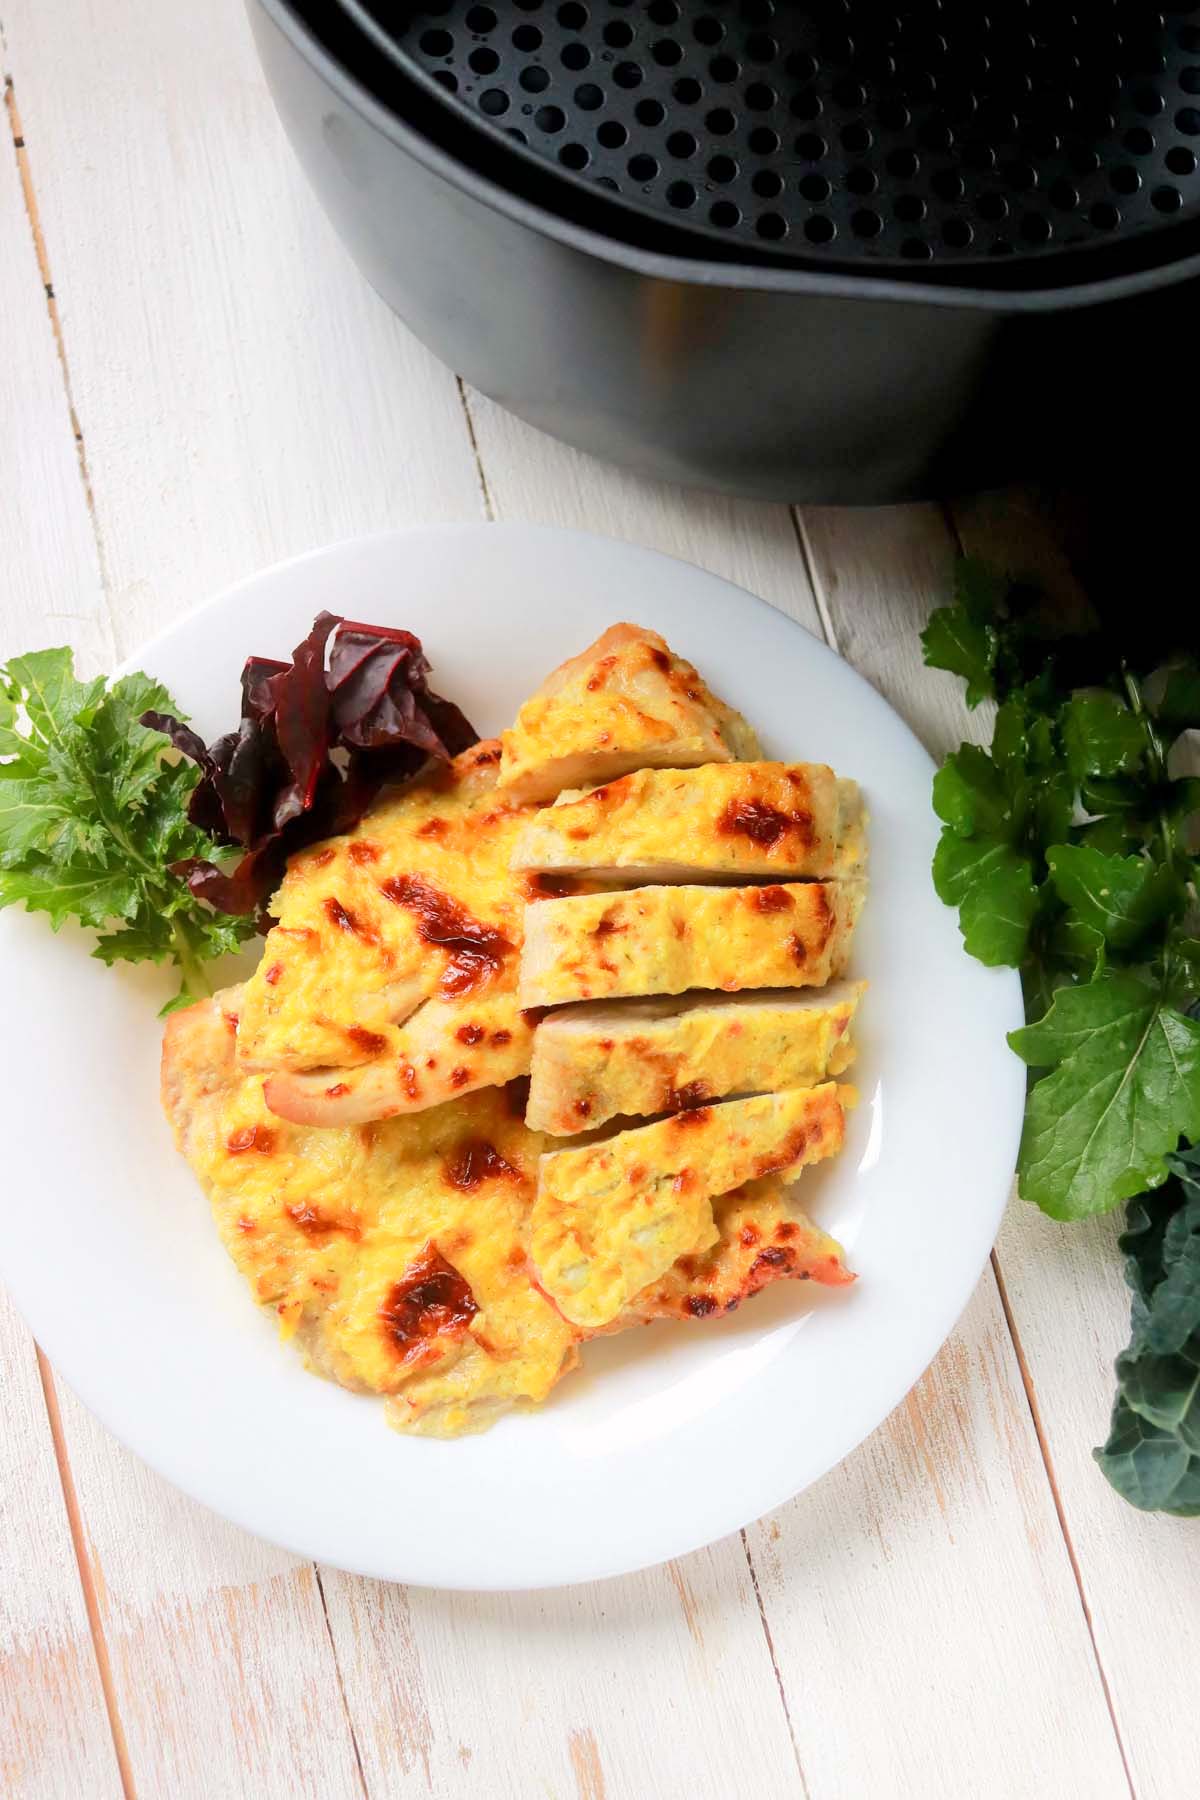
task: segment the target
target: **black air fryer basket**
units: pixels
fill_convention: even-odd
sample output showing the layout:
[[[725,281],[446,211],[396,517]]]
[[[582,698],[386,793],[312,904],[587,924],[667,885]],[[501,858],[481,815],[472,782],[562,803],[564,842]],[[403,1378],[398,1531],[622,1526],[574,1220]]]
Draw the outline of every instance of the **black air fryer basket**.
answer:
[[[485,391],[558,436],[651,472],[761,496],[838,501],[904,498],[1118,454],[1160,395],[1153,440],[1160,455],[1185,428],[1170,394],[1181,378],[1200,265],[1200,7],[1161,11],[1119,0],[1074,11],[1013,1],[991,14],[930,0],[894,12],[857,0],[436,0],[419,7],[380,0],[256,0],[251,12],[280,113],[329,211],[376,286],[438,354]]]

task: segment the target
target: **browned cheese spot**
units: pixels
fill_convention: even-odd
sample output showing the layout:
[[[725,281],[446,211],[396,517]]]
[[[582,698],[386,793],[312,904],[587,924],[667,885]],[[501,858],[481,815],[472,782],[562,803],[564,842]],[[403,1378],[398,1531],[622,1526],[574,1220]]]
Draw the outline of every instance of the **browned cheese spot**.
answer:
[[[273,1152],[276,1140],[276,1133],[271,1129],[258,1123],[235,1131],[227,1138],[226,1147],[230,1156],[251,1152],[268,1155]]]
[[[449,1184],[462,1191],[471,1191],[487,1180],[509,1179],[518,1181],[522,1179],[521,1171],[511,1163],[489,1142],[483,1139],[472,1139],[461,1145],[445,1165],[445,1174]]]
[[[750,904],[758,911],[769,914],[786,911],[794,907],[794,899],[787,889],[776,885],[752,890]]]

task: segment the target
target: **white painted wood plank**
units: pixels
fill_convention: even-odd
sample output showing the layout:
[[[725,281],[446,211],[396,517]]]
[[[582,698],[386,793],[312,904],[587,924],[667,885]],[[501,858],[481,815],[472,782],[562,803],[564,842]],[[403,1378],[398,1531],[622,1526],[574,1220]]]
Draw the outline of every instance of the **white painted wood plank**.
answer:
[[[1099,1653],[1106,1672],[1135,1787],[1142,1799],[1174,1800],[1196,1788],[1196,1749],[1183,1722],[1195,1709],[1195,1671],[1200,1668],[1200,1526],[1195,1522],[1137,1513],[1115,1495],[1091,1460],[1091,1448],[1105,1440],[1114,1386],[1113,1359],[1129,1340],[1129,1306],[1116,1239],[1125,1211],[1103,1220],[1064,1227],[1014,1199],[999,1242],[999,1258],[1018,1337],[1034,1387],[1045,1444],[1083,1581]],[[1065,605],[1078,605],[1077,586],[1044,511],[1025,494],[990,495],[953,509],[956,527],[967,551],[1034,572]]]
[[[1129,1790],[995,1285],[989,1271],[959,1326],[931,1368],[886,1425],[822,1483],[747,1533],[812,1800],[851,1800],[868,1793],[1041,1800],[1046,1796],[1120,1800]]]
[[[1128,1336],[1128,1302],[1114,1242],[1119,1220],[1061,1227],[1014,1197],[1000,1232],[997,1260],[1034,1392],[1046,1451],[1076,1558],[1096,1643],[1137,1793],[1172,1800],[1195,1785],[1192,1747],[1179,1721],[1186,1717],[1200,1656],[1200,1541],[1194,1523],[1139,1515],[1114,1496],[1090,1459],[1090,1448],[1105,1437],[1113,1384],[1111,1361]],[[917,635],[931,610],[944,596],[956,545],[938,510],[907,508],[857,518],[831,511],[808,511],[803,519],[815,567],[837,571],[827,590],[843,646],[940,757],[966,738],[985,742],[991,729],[987,709],[967,713],[958,679],[923,668]],[[1073,606],[1079,599],[1054,534],[1029,495],[989,495],[954,509],[955,523],[969,552],[1039,576]]]
[[[19,1800],[52,1800],[68,1794],[86,1794],[100,1800],[121,1795],[121,1784],[31,1337],[0,1289],[0,1384],[4,1399],[4,1423],[0,1438],[0,1791]]]
[[[0,1791],[29,1800],[74,1793],[120,1794],[121,1786],[32,1338],[0,1291],[0,1391],[3,1395],[3,1429],[0,1433]],[[106,633],[102,594],[62,381],[7,116],[0,112],[0,627],[0,658],[53,639],[73,644],[81,666],[93,671],[103,660]]]
[[[92,674],[107,662],[110,646],[103,592],[62,375],[11,132],[11,114],[0,109],[0,582],[0,658],[53,641],[74,646],[81,670]],[[8,72],[0,39],[0,73]]]
[[[4,20],[68,353],[77,413],[88,449],[105,567],[124,652],[198,601],[261,566],[338,538],[405,522],[479,517],[480,498],[455,379],[418,346],[362,280],[311,198],[269,103],[240,1],[146,7],[135,0],[12,0]]]
[[[491,509],[498,518],[546,523],[619,537],[697,564],[748,588],[820,635],[820,624],[790,515],[783,506],[757,505],[641,479],[555,442],[472,390],[469,405]],[[636,595],[613,595],[614,619],[636,611]],[[719,686],[719,670],[707,672]]]
[[[803,1791],[740,1539],[641,1576],[544,1594],[467,1596],[325,1578],[329,1610],[369,1789],[379,1795],[422,1791],[469,1800],[522,1800],[540,1794],[601,1800],[724,1800],[739,1794],[775,1800]]]
[[[86,1545],[136,1787],[141,1794],[191,1800],[243,1795],[265,1800],[329,1800],[361,1794],[352,1733],[341,1694],[319,1586],[312,1565],[259,1541],[184,1498],[116,1443],[59,1382],[63,1425],[85,1525]]]

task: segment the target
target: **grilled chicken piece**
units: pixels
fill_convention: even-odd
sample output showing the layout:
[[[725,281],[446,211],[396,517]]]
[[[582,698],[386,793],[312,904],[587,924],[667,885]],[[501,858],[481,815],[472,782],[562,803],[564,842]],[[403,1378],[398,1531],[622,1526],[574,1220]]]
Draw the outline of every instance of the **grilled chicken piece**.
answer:
[[[608,1326],[647,1285],[661,1277],[680,1257],[702,1254],[718,1240],[710,1198],[771,1173],[788,1173],[838,1152],[844,1138],[844,1106],[854,1091],[831,1083],[691,1110],[583,1147],[543,1155],[531,1225],[531,1257],[541,1286],[570,1323],[590,1332]]]
[[[467,1009],[494,988],[502,992],[517,962],[528,881],[508,869],[512,844],[531,814],[495,794],[499,746],[495,741],[476,745],[447,768],[431,767],[414,781],[385,795],[353,832],[295,855],[271,907],[280,922],[268,935],[260,965],[247,987],[236,1049],[243,1068],[264,1071],[339,1070],[375,1060],[389,1049],[389,1027],[400,1024],[430,998]]]
[[[811,994],[781,991],[585,1004],[567,1007],[547,1017],[534,1035],[531,1085],[525,1122],[533,1129],[558,1136],[594,1129],[613,1117],[671,1113],[724,1096],[814,1085],[847,1069],[854,1056],[848,1031],[865,983],[842,983]]]
[[[521,830],[513,854],[513,867],[562,874],[586,871],[601,879],[655,883],[710,878],[747,881],[760,876],[783,880],[841,877],[859,872],[865,856],[863,809],[857,783],[840,779],[823,764],[786,764],[761,761],[707,765],[696,769],[642,769],[581,795],[568,791]]]
[[[759,755],[757,741],[748,723],[714,696],[692,665],[675,655],[657,633],[624,622],[610,627],[591,647],[556,668],[520,710],[513,727],[502,735],[501,793],[520,802],[550,800],[563,789],[605,781],[643,767],[680,768]]]
[[[718,1240],[704,1253],[681,1257],[662,1277],[635,1296],[609,1329],[614,1331],[660,1319],[702,1319],[734,1311],[743,1301],[779,1279],[812,1280],[827,1286],[846,1286],[856,1279],[845,1263],[842,1247],[790,1202],[786,1186],[775,1176],[752,1182],[712,1202]]]
[[[516,969],[502,971],[495,986],[467,1001],[428,1000],[401,1025],[383,1028],[386,1050],[370,1062],[350,1067],[309,1071],[284,1071],[268,1076],[263,1090],[271,1112],[295,1123],[326,1127],[357,1124],[423,1110],[483,1087],[501,1085],[529,1073],[534,1029],[518,1008],[515,990]]]
[[[355,1390],[394,1397],[389,1417],[407,1431],[444,1436],[482,1428],[508,1406],[539,1401],[577,1361],[577,1334],[531,1282],[527,1257],[537,1158],[545,1141],[525,1129],[511,1095],[493,1088],[416,1115],[359,1128],[313,1130],[285,1123],[265,1109],[261,1078],[240,1071],[233,1051],[241,993],[232,990],[169,1017],[163,1036],[163,1103],[179,1146],[207,1193],[223,1243],[260,1303],[273,1310],[312,1368]]]
[[[863,880],[832,883],[805,883],[744,888],[681,886],[644,887],[618,894],[596,894],[548,900],[527,909],[518,991],[522,1007],[533,1008],[581,1000],[682,993],[694,988],[736,991],[747,988],[820,986],[844,969],[865,890]]]

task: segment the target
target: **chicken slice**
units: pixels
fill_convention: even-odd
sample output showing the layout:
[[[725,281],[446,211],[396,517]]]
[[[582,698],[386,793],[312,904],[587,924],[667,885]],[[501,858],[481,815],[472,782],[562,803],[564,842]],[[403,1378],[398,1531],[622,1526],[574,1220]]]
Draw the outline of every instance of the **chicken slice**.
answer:
[[[537,1194],[531,1220],[531,1258],[541,1286],[569,1323],[590,1331],[609,1325],[646,1286],[662,1276],[681,1256],[703,1254],[718,1240],[710,1198],[768,1174],[789,1172],[838,1152],[844,1139],[844,1107],[854,1091],[829,1083],[690,1110],[582,1147],[549,1153],[540,1159]]]
[[[792,1204],[785,1184],[773,1175],[746,1185],[712,1201],[718,1240],[705,1253],[681,1257],[664,1275],[634,1297],[609,1329],[616,1331],[659,1319],[700,1320],[734,1311],[743,1301],[778,1280],[812,1280],[824,1286],[845,1286],[855,1281],[840,1245]]]
[[[844,969],[866,886],[862,880],[749,887],[661,886],[548,900],[527,909],[518,988],[521,1006],[532,1008],[583,1000],[680,993],[693,989],[736,991],[747,988],[820,986]]]
[[[522,802],[551,800],[560,790],[605,781],[643,767],[680,768],[759,755],[756,737],[744,719],[714,696],[692,665],[675,655],[658,634],[626,622],[609,627],[588,649],[560,665],[522,707],[512,728],[503,734],[499,788],[508,798]]]
[[[530,1094],[525,1120],[532,1130],[566,1136],[597,1127],[614,1117],[669,1113],[725,1096],[814,1085],[847,1069],[854,1056],[848,1029],[866,984],[846,982],[810,994],[782,991],[582,1004],[549,1014],[534,1034]]]
[[[576,1333],[533,1284],[528,1265],[529,1233],[541,1139],[524,1128],[514,1094],[491,1088],[415,1115],[357,1127],[314,1130],[277,1119],[265,1108],[261,1077],[241,1071],[233,1050],[242,994],[232,990],[170,1016],[164,1031],[162,1078],[163,1103],[179,1146],[211,1201],[217,1229],[233,1262],[313,1369],[352,1389],[396,1398],[388,1416],[403,1429],[448,1435],[481,1428],[507,1406],[537,1403],[577,1361]]]
[[[529,1073],[534,1029],[518,1008],[513,968],[493,987],[469,1001],[428,1000],[401,1025],[382,1028],[386,1050],[370,1062],[348,1067],[272,1073],[263,1085],[266,1102],[272,1113],[293,1123],[328,1127],[357,1124],[422,1111],[483,1087],[500,1086]]]
[[[694,769],[644,769],[609,782],[584,795],[569,791],[522,828],[513,852],[514,868],[564,874],[586,871],[601,879],[657,883],[709,878],[734,880],[836,878],[859,872],[865,857],[863,808],[857,784],[837,777],[827,765],[760,762],[710,764]]]
[[[279,922],[267,938],[261,963],[247,986],[237,1044],[238,1061],[249,1071],[342,1070],[377,1059],[388,1049],[390,1031],[430,998],[467,1006],[504,982],[516,965],[529,880],[509,872],[511,846],[530,813],[497,796],[498,743],[474,745],[448,768],[434,767],[381,799],[352,832],[294,855],[272,905]]]

